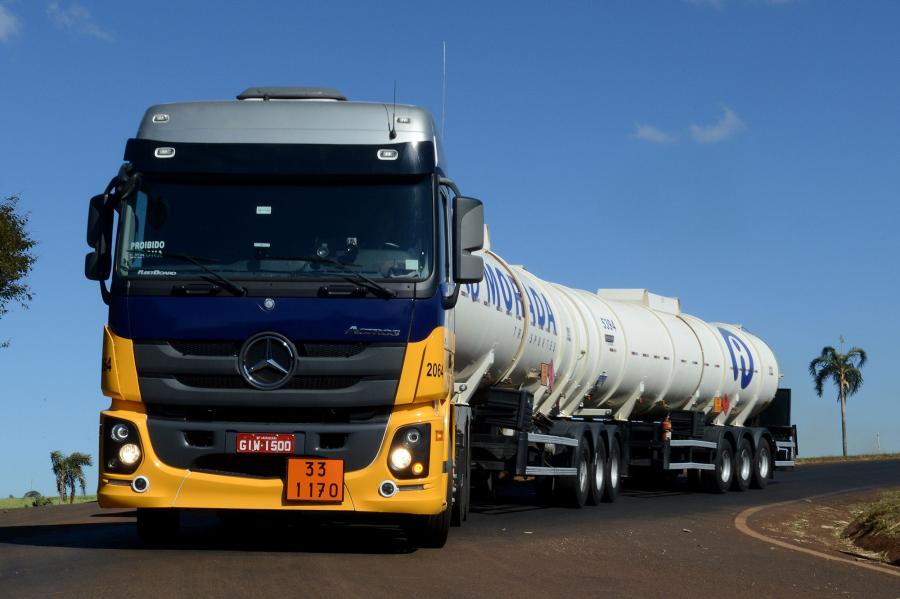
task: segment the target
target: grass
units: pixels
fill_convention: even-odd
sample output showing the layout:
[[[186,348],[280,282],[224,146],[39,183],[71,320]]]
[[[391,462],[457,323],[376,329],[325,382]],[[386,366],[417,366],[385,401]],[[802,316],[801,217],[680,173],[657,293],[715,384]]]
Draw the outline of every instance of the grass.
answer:
[[[868,505],[854,520],[860,531],[866,534],[885,533],[891,533],[895,531],[900,535],[900,491],[884,492],[879,500]]]
[[[884,492],[878,500],[862,507],[862,509],[844,530],[843,535],[851,540],[858,546],[882,554],[884,561],[900,565],[900,490]]]
[[[883,453],[881,454],[869,454],[851,455],[846,457],[840,456],[802,457],[796,458],[795,462],[799,464],[835,463],[840,462],[869,461],[891,459],[900,459],[900,453]]]
[[[0,510],[23,508],[31,508],[33,500],[32,498],[0,498]],[[75,499],[74,503],[78,504],[96,501],[96,495],[89,495],[83,496],[77,495]],[[59,497],[52,497],[53,502],[52,505],[59,505]]]

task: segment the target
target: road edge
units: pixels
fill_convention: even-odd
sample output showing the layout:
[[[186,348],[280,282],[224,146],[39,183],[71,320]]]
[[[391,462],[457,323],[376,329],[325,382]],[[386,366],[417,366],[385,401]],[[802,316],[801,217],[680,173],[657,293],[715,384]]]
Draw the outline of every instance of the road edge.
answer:
[[[761,541],[784,548],[804,553],[827,560],[839,562],[891,575],[900,578],[900,570],[872,563],[853,560],[833,555],[796,545],[767,536],[751,528],[748,523],[748,519],[755,514],[766,509],[837,495],[869,490],[878,489],[876,485],[849,489],[806,497],[794,500],[783,501],[745,509],[735,517],[734,524],[737,530],[746,535]]]

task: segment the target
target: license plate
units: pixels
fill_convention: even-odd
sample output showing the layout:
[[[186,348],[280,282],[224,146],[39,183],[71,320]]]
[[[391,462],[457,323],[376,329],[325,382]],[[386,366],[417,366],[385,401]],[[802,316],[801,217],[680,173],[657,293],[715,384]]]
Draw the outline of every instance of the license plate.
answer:
[[[344,460],[335,459],[292,458],[288,460],[286,492],[286,500],[295,501],[322,502],[342,502],[344,495]]]
[[[264,433],[237,433],[235,449],[237,453],[284,454],[294,454],[295,440],[293,434]]]

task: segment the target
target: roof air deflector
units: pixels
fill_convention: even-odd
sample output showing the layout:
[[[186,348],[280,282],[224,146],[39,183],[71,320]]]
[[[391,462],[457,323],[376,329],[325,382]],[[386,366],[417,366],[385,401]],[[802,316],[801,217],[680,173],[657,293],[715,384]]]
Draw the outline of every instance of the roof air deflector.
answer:
[[[301,87],[249,87],[236,97],[239,100],[256,99],[263,100],[328,100],[347,101],[346,96],[338,90],[331,88]]]

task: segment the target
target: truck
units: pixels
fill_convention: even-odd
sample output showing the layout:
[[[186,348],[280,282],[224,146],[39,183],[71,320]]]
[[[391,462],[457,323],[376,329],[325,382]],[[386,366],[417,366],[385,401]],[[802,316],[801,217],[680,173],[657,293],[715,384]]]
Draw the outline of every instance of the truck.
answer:
[[[350,101],[333,88],[254,87],[229,100],[151,105],[125,149],[123,163],[104,191],[89,202],[85,276],[98,283],[109,314],[103,332],[101,388],[111,403],[100,415],[98,501],[102,508],[136,508],[137,535],[150,546],[174,540],[183,510],[214,509],[225,515],[260,510],[376,515],[403,526],[413,544],[441,548],[451,527],[466,521],[473,491],[494,492],[500,483],[536,485],[541,497],[575,506],[615,501],[624,477],[666,480],[685,472],[691,484],[719,493],[765,487],[777,468],[791,468],[796,450],[796,428],[790,424],[789,390],[779,390],[780,371],[772,349],[742,326],[704,322],[681,311],[679,300],[641,290],[601,289],[596,294],[542,281],[521,266],[510,265],[492,250],[481,201],[463,195],[449,175],[441,140],[430,113],[415,106]]]

